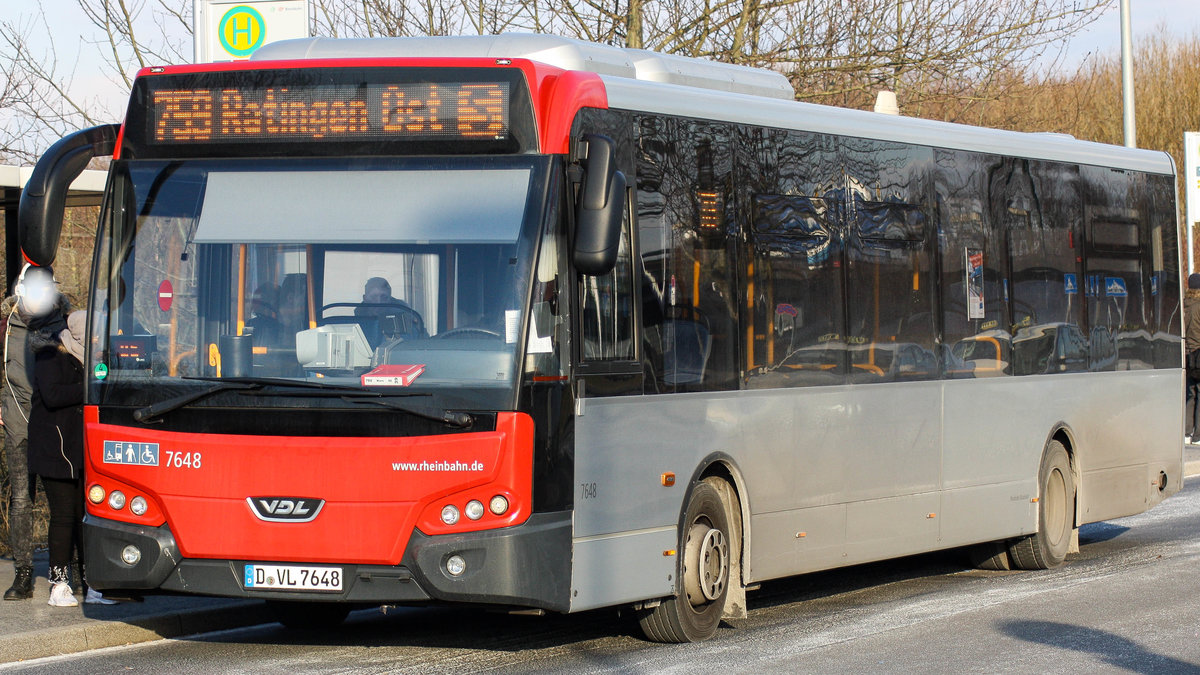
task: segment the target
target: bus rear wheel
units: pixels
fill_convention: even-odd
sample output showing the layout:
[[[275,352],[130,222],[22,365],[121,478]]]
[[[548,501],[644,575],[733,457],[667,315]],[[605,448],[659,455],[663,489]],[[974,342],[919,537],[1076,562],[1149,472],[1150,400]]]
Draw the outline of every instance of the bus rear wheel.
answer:
[[[1044,456],[1039,472],[1038,533],[1017,540],[1010,545],[1008,551],[1013,568],[1028,570],[1053,568],[1062,564],[1069,550],[1074,524],[1075,486],[1068,455],[1062,443],[1056,440],[1051,442]]]
[[[721,491],[712,484],[720,479],[710,478],[696,485],[692,492],[686,509],[679,551],[683,557],[679,593],[655,607],[639,611],[639,623],[647,638],[657,642],[677,643],[702,641],[715,635],[724,611],[730,584],[739,582],[731,578],[731,571],[736,569],[731,556],[740,555],[740,546],[732,537],[727,507],[721,497]]]

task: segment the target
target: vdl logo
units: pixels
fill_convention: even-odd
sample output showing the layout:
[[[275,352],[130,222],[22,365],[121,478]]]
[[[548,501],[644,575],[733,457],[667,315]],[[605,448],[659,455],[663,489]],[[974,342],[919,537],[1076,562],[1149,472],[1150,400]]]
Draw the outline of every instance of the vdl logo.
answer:
[[[266,32],[266,23],[261,13],[252,7],[241,5],[231,9],[223,15],[218,25],[218,33],[221,46],[229,53],[235,57],[244,58],[249,56],[264,43]]]
[[[247,497],[247,502],[255,516],[262,520],[270,522],[297,523],[305,523],[314,520],[321,510],[325,502],[321,499],[286,497]]]

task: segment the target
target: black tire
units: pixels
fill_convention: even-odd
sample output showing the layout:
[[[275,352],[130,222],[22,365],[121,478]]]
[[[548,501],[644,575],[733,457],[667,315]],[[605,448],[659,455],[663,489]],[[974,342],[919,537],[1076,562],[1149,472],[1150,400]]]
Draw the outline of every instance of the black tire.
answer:
[[[736,542],[732,542],[728,512],[718,490],[709,481],[720,480],[709,478],[694,487],[687,504],[678,552],[682,559],[678,594],[655,607],[639,611],[639,623],[646,637],[652,641],[668,643],[698,642],[712,637],[716,632],[723,614],[730,583],[736,583],[731,578],[732,563],[731,556],[740,554]]]
[[[1016,540],[1009,545],[1008,552],[1013,568],[1026,570],[1047,569],[1059,566],[1064,561],[1070,546],[1074,524],[1075,489],[1073,474],[1065,447],[1058,441],[1052,441],[1047,448],[1039,472],[1038,530],[1035,534]]]
[[[1005,541],[996,541],[978,544],[970,547],[968,551],[971,564],[977,569],[999,571],[1006,571],[1012,569]]]
[[[344,621],[351,609],[349,605],[342,603],[331,603],[280,601],[268,601],[267,604],[277,621],[292,630],[321,630],[334,628],[338,626]]]

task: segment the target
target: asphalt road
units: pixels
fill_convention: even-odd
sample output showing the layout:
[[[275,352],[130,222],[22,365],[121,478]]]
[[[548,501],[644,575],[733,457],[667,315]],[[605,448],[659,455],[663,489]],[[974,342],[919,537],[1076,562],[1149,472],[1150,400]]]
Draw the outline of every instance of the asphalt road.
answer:
[[[726,624],[712,641],[690,645],[658,645],[644,642],[630,619],[614,611],[545,617],[511,616],[464,609],[409,609],[357,612],[341,629],[323,634],[290,632],[275,624],[2,666],[0,672],[114,673],[119,672],[190,673],[234,672],[329,673],[536,671],[670,673],[850,672],[923,673],[1200,673],[1200,481],[1192,480],[1183,492],[1145,515],[1087,526],[1081,532],[1081,552],[1057,570],[1033,572],[986,572],[967,569],[962,552],[925,555],[765,584],[749,596],[750,617]]]

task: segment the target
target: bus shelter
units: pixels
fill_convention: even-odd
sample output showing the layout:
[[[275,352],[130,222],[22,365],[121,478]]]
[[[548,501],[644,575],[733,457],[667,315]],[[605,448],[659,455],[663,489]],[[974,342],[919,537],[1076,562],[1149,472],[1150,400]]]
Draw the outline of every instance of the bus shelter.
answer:
[[[0,210],[3,214],[4,241],[3,274],[5,283],[4,296],[9,295],[21,268],[22,261],[18,239],[18,206],[22,192],[34,168],[25,166],[0,165]],[[99,170],[86,170],[72,183],[68,195],[66,207],[83,207],[100,205],[107,172]]]

